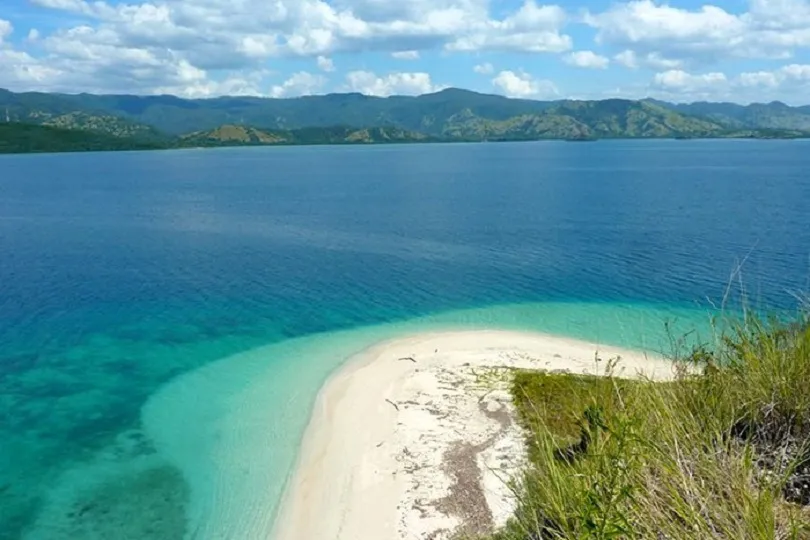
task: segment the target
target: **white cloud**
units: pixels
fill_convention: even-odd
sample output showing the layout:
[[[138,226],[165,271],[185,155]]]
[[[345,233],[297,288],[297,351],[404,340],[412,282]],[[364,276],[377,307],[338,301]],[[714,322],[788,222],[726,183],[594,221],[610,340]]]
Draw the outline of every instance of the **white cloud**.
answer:
[[[493,84],[500,92],[509,97],[520,98],[532,98],[539,99],[555,97],[559,95],[559,91],[551,81],[543,80],[538,80],[525,72],[501,71],[492,81]]]
[[[57,77],[65,75],[65,73],[43,64],[35,58],[24,52],[16,51],[3,47],[0,42],[0,65],[4,67],[0,71],[0,87],[12,89],[17,88],[31,90],[48,90],[50,81]]]
[[[597,54],[589,50],[571,52],[564,57],[564,61],[569,64],[578,67],[592,69],[606,69],[611,61],[607,57]]]
[[[714,72],[696,75],[688,73],[682,70],[670,70],[662,73],[657,73],[654,78],[654,85],[666,90],[674,90],[691,92],[693,91],[711,89],[725,86],[728,82],[726,75],[719,72]]]
[[[0,18],[0,44],[2,44],[5,38],[7,38],[13,32],[13,28],[12,24],[8,21]]]
[[[774,30],[805,29],[810,21],[810,3],[806,0],[749,0],[749,17],[755,21],[760,28]]]
[[[342,10],[351,10],[357,17],[370,22],[381,22],[393,20],[418,20],[426,14],[439,13],[449,16],[459,12],[475,18],[487,17],[487,0],[399,0],[395,2],[390,0],[334,0],[332,3]]]
[[[327,57],[321,55],[317,57],[316,61],[319,68],[320,69],[325,72],[333,72],[335,69],[334,65],[333,60]]]
[[[653,53],[664,59],[692,63],[720,61],[725,58],[784,58],[794,53],[796,49],[810,46],[810,3],[806,0],[749,0],[749,12],[735,14],[713,5],[706,5],[694,10],[684,9],[651,0],[633,0],[628,2],[615,4],[603,13],[586,13],[585,22],[597,29],[597,43],[624,47],[642,55]]]
[[[534,50],[556,50],[561,42],[568,43],[570,38],[558,34],[565,19],[563,10],[557,6],[538,6],[534,0],[528,0],[516,11],[500,19],[490,19],[487,0],[400,0],[395,3],[379,0],[276,0],[269,6],[262,0],[164,0],[159,4],[146,3],[112,5],[103,1],[67,0],[33,0],[40,5],[78,13],[98,20],[99,24],[114,27],[116,33],[129,39],[151,38],[173,44],[175,50],[205,41],[217,43],[237,52],[268,56],[291,55],[314,56],[352,50],[418,51],[423,48],[444,48],[462,50],[476,50],[489,47]]]
[[[276,98],[294,97],[315,94],[325,85],[326,79],[322,76],[302,71],[294,74],[280,85],[273,86],[270,91],[270,96]]]
[[[352,71],[347,74],[344,90],[352,92],[358,92],[368,95],[378,96],[405,95],[418,95],[435,92],[444,88],[433,83],[429,74],[424,72],[408,73],[391,73],[383,76],[379,76],[372,72],[364,71]]]
[[[712,72],[696,74],[680,70],[669,70],[655,74],[648,90],[649,95],[670,101],[681,102],[708,101],[726,101],[732,90],[734,82],[721,72]]]
[[[494,66],[490,63],[477,64],[479,65],[474,66],[473,71],[478,74],[485,75],[489,75],[494,73]]]
[[[754,88],[774,89],[778,87],[782,78],[776,72],[770,71],[760,71],[758,72],[746,72],[739,75],[739,82],[743,87]]]
[[[43,32],[38,41],[46,54],[36,54],[49,68],[70,72],[75,66],[83,75],[75,86],[63,77],[51,81],[53,90],[108,92],[126,90],[150,94],[157,88],[173,87],[185,77],[180,73],[181,61],[204,72],[207,81],[222,81],[264,69],[271,59],[288,57],[333,58],[336,54],[376,52],[407,60],[417,59],[423,51],[466,51],[501,50],[531,52],[563,52],[571,49],[571,38],[562,32],[567,20],[563,9],[556,5],[542,5],[530,0],[495,15],[491,0],[280,0],[134,0],[119,2],[111,0],[30,0],[42,8],[70,13],[56,29]],[[318,61],[320,69],[328,71],[328,62]]]
[[[564,10],[556,5],[538,6],[534,0],[527,0],[518,11],[500,20],[488,20],[480,22],[469,31],[458,36],[445,47],[449,50],[458,51],[475,51],[488,49],[495,50],[534,52],[563,52],[572,48],[572,41],[570,37],[559,32],[567,20]]]
[[[651,53],[648,53],[644,59],[644,63],[648,66],[654,69],[674,69],[683,67],[684,62],[680,60],[666,58],[656,51]]]
[[[390,54],[393,58],[401,60],[416,60],[420,58],[420,54],[419,51],[413,50],[409,50],[405,51],[396,51]]]
[[[671,70],[655,74],[647,93],[668,100],[686,102],[702,100],[715,101],[732,101],[744,103],[779,100],[797,104],[806,104],[807,96],[810,91],[810,64],[789,64],[770,70],[746,72],[731,76],[718,72],[711,72],[700,74],[689,73],[681,70]]]
[[[63,10],[78,13],[83,13],[87,14],[92,13],[92,7],[82,0],[32,0],[33,3],[43,7]]]
[[[748,88],[771,90],[787,87],[805,87],[810,86],[810,65],[792,64],[770,71],[746,72],[740,74],[738,78],[739,85]]]
[[[742,21],[737,17],[715,6],[707,5],[694,12],[663,4],[659,5],[651,0],[636,0],[629,2],[615,5],[606,12],[596,15],[588,14],[585,21],[598,29],[597,39],[599,42],[624,43],[663,42],[667,40],[686,40],[697,43],[717,40],[739,35],[744,28]]]
[[[627,49],[613,57],[614,61],[623,66],[632,69],[636,69],[640,67],[645,67],[653,69],[677,69],[684,67],[684,62],[680,60],[666,58],[657,52],[648,53],[645,55],[639,55],[632,50]]]
[[[88,92],[101,90],[120,93],[168,93],[191,97],[231,94],[258,94],[258,85],[266,72],[262,70],[231,70],[225,76],[212,78],[210,73],[169,50],[129,47],[118,47],[105,42],[104,36],[89,26],[79,26],[38,40],[45,54],[35,57],[24,51],[0,44],[0,86],[17,90]]]
[[[632,69],[637,69],[639,66],[639,62],[637,54],[633,51],[628,49],[616,54],[613,58],[614,61],[623,66]]]
[[[806,89],[799,53],[810,48],[810,0],[746,0],[747,12],[736,12],[717,4],[685,8],[684,0],[618,0],[601,11],[588,12],[573,22],[562,7],[571,5],[549,0],[519,0],[507,3],[488,0],[187,0],[33,0],[55,23],[28,32],[28,39],[9,40],[13,22],[0,20],[0,85],[20,90],[150,93],[164,92],[190,96],[209,96],[223,93],[291,95],[332,89],[321,75],[334,71],[333,60],[342,55],[374,53],[399,60],[417,60],[428,51],[443,51],[445,55],[494,51],[561,54],[563,60],[579,67],[603,68],[611,62],[631,68],[651,70],[650,83],[639,83],[640,90],[685,96],[710,95],[734,99],[752,94],[800,96],[799,88]],[[345,80],[344,88],[381,94],[430,92],[439,88],[427,73],[393,73],[385,76],[358,70]],[[493,80],[496,89],[512,95],[548,97],[556,95],[554,85],[518,71],[499,71],[483,62],[472,69]],[[773,60],[792,56],[784,67],[766,65],[764,70],[728,75],[726,82],[708,76],[720,71],[712,62],[751,57]],[[601,49],[575,50],[565,25],[584,21],[595,29]],[[269,80],[268,65],[285,73],[284,58],[304,57],[319,69],[292,75],[284,82]],[[583,87],[582,92],[596,94],[605,90]],[[538,56],[532,56],[531,67],[537,69]],[[66,17],[45,10],[67,11]]]

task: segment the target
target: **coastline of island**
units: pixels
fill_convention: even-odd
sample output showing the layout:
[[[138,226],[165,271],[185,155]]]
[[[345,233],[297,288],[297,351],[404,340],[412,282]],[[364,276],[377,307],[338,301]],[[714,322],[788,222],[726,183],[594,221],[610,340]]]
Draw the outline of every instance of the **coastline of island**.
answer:
[[[556,336],[523,332],[485,330],[419,334],[380,343],[353,357],[323,385],[304,436],[297,464],[282,501],[272,537],[276,540],[300,540],[318,538],[341,540],[403,540],[413,538],[447,539],[456,534],[484,534],[504,525],[517,504],[509,482],[526,464],[525,434],[516,419],[509,388],[510,374],[516,369],[603,375],[610,362],[617,361],[614,376],[671,379],[674,365],[659,356]]]
[[[342,126],[305,128],[296,130],[265,130],[244,126],[222,126],[214,130],[193,133],[177,137],[153,134],[149,137],[118,137],[101,132],[31,124],[0,124],[0,154],[17,154],[174,150],[308,146],[364,146],[377,145],[529,142],[591,142],[625,140],[789,140],[810,138],[810,133],[773,130],[753,130],[697,135],[651,136],[616,136],[599,137],[590,135],[558,136],[511,136],[486,138],[429,136],[422,133],[392,128],[355,128]]]
[[[620,99],[537,101],[516,99],[452,88],[430,94],[384,98],[353,93],[285,99],[273,98],[245,99],[235,96],[207,99],[186,99],[173,96],[123,96],[17,93],[0,89],[0,105],[5,113],[5,122],[0,122],[0,153],[167,149],[242,146],[342,145],[471,142],[541,141],[585,141],[625,139],[793,139],[810,137],[810,113],[806,107],[792,107],[779,102],[742,104],[714,103],[672,103],[648,98],[637,100]]]

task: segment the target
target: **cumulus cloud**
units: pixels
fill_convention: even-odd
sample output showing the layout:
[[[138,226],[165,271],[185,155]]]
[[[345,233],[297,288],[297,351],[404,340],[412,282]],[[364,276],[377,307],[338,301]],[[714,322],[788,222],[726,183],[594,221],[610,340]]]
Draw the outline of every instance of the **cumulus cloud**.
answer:
[[[624,3],[619,3],[600,13],[585,13],[584,22],[597,29],[597,43],[623,47],[641,54],[656,53],[662,58],[700,62],[711,62],[733,57],[744,58],[783,58],[791,55],[798,48],[810,46],[810,4],[805,0],[750,0],[750,11],[740,14],[731,13],[716,5],[704,5],[698,9],[690,10],[648,0],[634,0]]]
[[[6,40],[13,32],[14,28],[10,21],[0,19],[0,70],[0,87],[7,88],[21,87],[25,89],[38,90],[47,89],[50,81],[64,73],[57,69],[49,66],[26,52],[15,50]]]
[[[46,55],[37,55],[50,70],[83,73],[75,87],[59,77],[51,81],[50,89],[59,90],[107,92],[125,90],[150,93],[159,88],[174,87],[191,73],[189,66],[201,71],[190,78],[195,86],[204,72],[206,89],[215,87],[208,83],[262,71],[272,59],[288,57],[311,57],[323,72],[331,69],[329,62],[336,54],[382,52],[403,60],[418,59],[421,51],[469,51],[498,50],[559,53],[571,49],[571,38],[562,32],[567,20],[563,9],[556,5],[541,5],[535,0],[527,0],[508,11],[493,13],[491,0],[276,0],[268,3],[263,0],[131,0],[127,3],[104,0],[30,0],[42,8],[69,12],[64,24],[37,37]],[[167,75],[162,81],[157,75],[163,70]],[[115,65],[118,73],[110,77]]]
[[[277,98],[295,97],[303,95],[309,95],[317,93],[326,84],[326,79],[320,75],[316,75],[302,71],[294,74],[281,84],[273,86],[270,91],[270,96]]]
[[[668,90],[675,90],[692,91],[716,88],[727,85],[728,80],[725,74],[718,72],[714,72],[702,74],[691,74],[681,70],[670,70],[655,75],[654,80],[655,85]]]
[[[733,79],[732,83],[733,99],[738,100],[763,102],[777,100],[784,101],[795,104],[807,104],[807,97],[810,93],[810,64],[787,64],[771,70],[763,70],[751,72],[743,72]]]
[[[177,50],[204,42],[214,42],[236,53],[269,56],[291,55],[312,56],[355,50],[417,51],[422,48],[442,47],[460,50],[476,50],[490,46],[534,50],[553,50],[571,39],[559,33],[564,22],[564,11],[557,6],[538,6],[534,0],[528,0],[516,11],[500,20],[489,17],[488,2],[481,0],[401,0],[396,3],[378,0],[358,0],[330,2],[323,0],[277,0],[268,6],[263,0],[164,0],[159,4],[109,4],[103,1],[87,2],[83,0],[34,0],[42,6],[74,12],[93,18],[112,30],[124,41],[135,40],[160,42]]]
[[[796,104],[805,104],[810,87],[810,64],[789,64],[770,70],[743,72],[732,76],[720,72],[692,73],[681,70],[669,70],[655,74],[648,89],[648,94],[665,99],[682,102],[702,100],[719,101],[733,101],[745,103],[780,100]]]
[[[321,55],[317,57],[316,61],[319,68],[320,69],[325,72],[333,72],[335,69],[333,61],[329,58]]]
[[[749,19],[755,22],[760,29],[781,31],[799,29],[805,30],[810,22],[810,3],[806,0],[749,0]]]
[[[559,91],[551,81],[543,80],[539,80],[524,72],[516,72],[508,71],[501,71],[492,81],[493,85],[497,88],[499,92],[509,97],[543,99],[555,97],[559,96]]]
[[[738,81],[741,86],[749,88],[774,90],[783,87],[810,87],[810,65],[794,64],[790,64],[777,69],[770,71],[744,72],[739,75]]]
[[[746,0],[747,11],[732,11],[711,0],[699,7],[681,0],[618,0],[572,19],[561,6],[576,9],[555,0],[517,0],[505,4],[487,0],[166,0],[29,0],[57,22],[41,25],[12,41],[13,21],[0,20],[0,86],[21,90],[151,93],[167,92],[187,96],[211,96],[223,93],[290,96],[341,88],[382,94],[431,92],[439,88],[427,73],[397,73],[381,75],[362,70],[332,78],[337,88],[322,76],[335,71],[334,60],[346,55],[373,53],[398,60],[417,60],[431,50],[452,58],[465,53],[492,59],[490,52],[557,55],[571,65],[602,70],[612,63],[630,68],[651,70],[649,82],[635,83],[640,90],[683,95],[709,95],[735,98],[747,92],[800,95],[799,88],[806,88],[799,60],[784,60],[810,48],[810,0]],[[557,95],[552,82],[538,80],[520,71],[500,71],[483,62],[472,69],[488,78],[502,94],[543,98]],[[747,58],[767,59],[772,65],[763,70],[728,75],[725,82],[705,76],[718,73],[719,61]],[[575,50],[567,25],[583,23],[595,29],[597,38],[592,50]],[[310,61],[314,71],[289,74],[283,69],[286,58]],[[533,67],[540,56],[527,56]],[[595,95],[605,89],[582,89]],[[285,74],[269,73],[269,65]],[[788,66],[772,66],[776,59]]]
[[[612,57],[615,62],[625,67],[632,69],[636,69],[640,67],[645,67],[653,69],[677,69],[684,67],[684,62],[680,60],[666,58],[657,52],[648,53],[645,55],[640,55],[631,50],[625,50]]]
[[[46,54],[35,57],[25,52],[0,44],[0,86],[15,89],[49,91],[57,90],[93,92],[101,89],[112,92],[168,93],[191,97],[197,97],[226,94],[258,94],[257,83],[264,74],[263,70],[246,71],[235,70],[216,80],[210,78],[208,73],[172,51],[131,47],[117,47],[100,40],[97,31],[88,26],[80,26],[39,40]]]
[[[13,32],[13,27],[9,20],[0,19],[0,44],[2,44],[5,39]]]
[[[696,11],[690,11],[663,4],[659,5],[651,0],[636,0],[629,2],[615,5],[601,14],[586,16],[586,22],[598,29],[597,40],[601,42],[622,43],[660,43],[669,40],[687,42],[696,46],[737,36],[745,30],[744,23],[737,17],[715,6],[706,5]]]
[[[637,69],[639,66],[639,62],[638,55],[634,51],[630,50],[625,50],[620,53],[616,54],[613,58],[614,61],[623,66],[632,69]]]
[[[401,60],[416,60],[420,58],[420,54],[419,51],[413,50],[409,50],[405,51],[396,51],[390,54],[393,58]]]
[[[563,9],[557,5],[539,6],[532,0],[527,0],[518,11],[500,20],[488,20],[480,22],[448,44],[446,49],[456,51],[466,51],[491,50],[535,52],[565,52],[573,46],[570,36],[559,33],[567,18]]]
[[[430,75],[424,72],[408,73],[392,73],[381,76],[369,71],[352,71],[347,74],[344,90],[354,92],[358,92],[368,95],[385,97],[393,95],[419,95],[438,91],[445,87],[433,83]]]
[[[590,69],[606,69],[611,61],[607,57],[597,54],[589,50],[583,50],[570,53],[564,57],[564,61],[569,64],[578,67]]]

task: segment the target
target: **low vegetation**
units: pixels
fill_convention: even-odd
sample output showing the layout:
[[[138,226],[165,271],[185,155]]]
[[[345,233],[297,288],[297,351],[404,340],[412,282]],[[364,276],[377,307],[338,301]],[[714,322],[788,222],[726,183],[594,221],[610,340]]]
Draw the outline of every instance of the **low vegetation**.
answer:
[[[88,151],[133,150],[145,150],[165,148],[166,144],[154,141],[115,136],[103,133],[45,126],[14,123],[0,123],[0,154],[7,153],[73,152]]]
[[[380,127],[360,129],[343,126],[319,127],[285,130],[261,130],[247,126],[227,125],[208,131],[197,132],[178,138],[177,146],[243,146],[266,145],[307,145],[330,144],[372,144],[426,142],[429,138],[419,133],[409,132],[401,129]]]
[[[212,99],[184,99],[173,96],[154,96],[24,93],[15,93],[0,89],[0,120],[99,132],[125,138],[171,139],[181,147],[184,139],[193,139],[200,146],[244,144],[271,144],[267,139],[283,139],[285,144],[325,144],[439,141],[577,140],[620,138],[789,138],[810,136],[810,107],[790,107],[781,103],[742,105],[719,103],[674,104],[661,101],[616,99],[540,101],[508,98],[452,88],[420,96],[372,97],[354,93],[279,99],[251,97],[223,97]]]
[[[513,380],[513,391],[520,417],[528,433],[530,468],[515,488],[520,502],[514,519],[491,540],[592,539],[805,539],[810,536],[810,326],[804,317],[797,325],[748,319],[710,349],[701,347],[680,360],[677,378],[673,382],[627,381],[610,376],[594,377],[519,371]]]
[[[143,136],[126,136],[82,129],[18,123],[0,123],[0,153],[73,152],[84,151],[139,150],[206,147],[338,144],[375,144],[425,142],[427,137],[395,128],[379,128],[357,129],[345,127],[311,128],[292,130],[262,130],[243,126],[227,125],[210,131],[194,133],[183,137],[160,137],[150,133]]]

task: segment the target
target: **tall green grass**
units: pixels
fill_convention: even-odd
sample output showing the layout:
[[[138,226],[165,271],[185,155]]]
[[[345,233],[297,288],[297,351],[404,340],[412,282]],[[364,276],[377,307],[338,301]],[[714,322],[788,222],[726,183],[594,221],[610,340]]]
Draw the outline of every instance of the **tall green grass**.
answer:
[[[801,539],[810,538],[810,451],[810,326],[805,318],[791,325],[776,321],[766,323],[751,317],[736,325],[715,347],[696,349],[676,361],[677,377],[671,382],[617,379],[609,368],[605,378],[519,371],[512,382],[515,402],[528,435],[530,468],[515,486],[519,501],[515,516],[492,540],[589,539]]]

